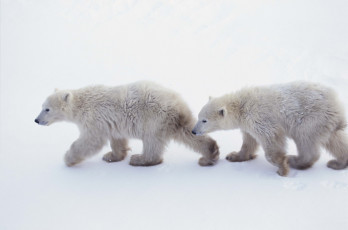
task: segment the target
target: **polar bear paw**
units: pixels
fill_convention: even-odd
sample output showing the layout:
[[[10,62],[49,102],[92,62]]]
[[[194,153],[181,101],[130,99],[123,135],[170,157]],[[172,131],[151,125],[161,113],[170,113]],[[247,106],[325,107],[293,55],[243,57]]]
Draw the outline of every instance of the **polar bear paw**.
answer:
[[[198,162],[200,166],[211,166],[215,165],[218,159],[208,159],[204,157],[202,157],[198,160],[200,161]]]
[[[151,159],[151,160],[145,157],[144,154],[134,154],[136,155],[132,155],[130,161],[130,165],[135,166],[151,166],[161,164],[163,160],[161,158],[159,159]]]
[[[256,158],[256,155],[252,154],[253,155],[243,155],[238,152],[233,152],[229,153],[226,157],[226,161],[227,160],[231,162],[241,162],[251,160]]]
[[[107,153],[103,156],[103,160],[109,163],[114,162],[122,161],[125,157],[127,155],[118,155],[114,154],[112,151]]]
[[[83,161],[83,159],[79,158],[68,152],[65,154],[64,161],[66,165],[66,166],[71,167]]]
[[[332,169],[338,170],[343,169],[347,167],[347,163],[346,162],[342,162],[337,160],[331,160],[327,163],[327,167],[328,167]]]

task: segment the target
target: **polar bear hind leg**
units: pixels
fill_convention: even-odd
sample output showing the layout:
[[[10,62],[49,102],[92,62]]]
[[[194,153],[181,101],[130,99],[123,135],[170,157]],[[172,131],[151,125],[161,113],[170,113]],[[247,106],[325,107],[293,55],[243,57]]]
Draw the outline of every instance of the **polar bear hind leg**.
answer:
[[[298,155],[299,156],[296,156],[292,155],[288,157],[289,159],[289,163],[290,167],[297,169],[303,170],[309,168],[319,159],[320,155],[319,148],[319,144],[312,140],[308,140],[308,138],[294,138],[294,141],[297,147]]]
[[[192,134],[192,132],[193,124],[191,128],[191,126],[185,125],[187,126],[182,126],[179,130],[177,135],[175,136],[175,140],[186,145],[187,147],[191,148],[202,155],[198,162],[200,166],[210,166],[215,165],[219,158],[219,148],[215,140],[208,136],[207,135],[199,136]]]
[[[130,161],[130,165],[135,166],[151,166],[161,164],[163,160],[162,156],[166,146],[167,142],[161,136],[163,135],[155,135],[151,136],[148,136],[143,139],[143,152],[142,154],[138,154],[132,155]]]
[[[342,131],[344,130],[338,130],[331,134],[331,135],[329,139],[325,144],[324,146],[336,159],[329,161],[327,164],[328,167],[334,169],[338,170],[346,168],[348,165],[348,140],[347,135]]]

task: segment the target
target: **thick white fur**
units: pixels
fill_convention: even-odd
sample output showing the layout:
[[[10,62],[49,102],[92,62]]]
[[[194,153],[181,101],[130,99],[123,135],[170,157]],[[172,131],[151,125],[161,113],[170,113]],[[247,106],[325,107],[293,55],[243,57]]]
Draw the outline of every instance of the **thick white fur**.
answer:
[[[230,161],[243,161],[255,158],[255,153],[259,144],[263,147],[267,160],[279,168],[278,173],[284,177],[288,172],[288,163],[292,168],[305,169],[311,166],[319,157],[319,147],[323,145],[336,159],[327,162],[328,167],[335,169],[342,169],[348,166],[348,140],[346,135],[343,131],[346,126],[346,121],[344,111],[333,90],[318,84],[303,82],[295,82],[286,84],[263,87],[256,87],[246,88],[234,93],[211,99],[202,109],[199,114],[199,120],[192,131],[198,135],[218,130],[241,129],[243,136],[243,144],[240,151],[231,153],[225,158]],[[290,137],[295,141],[298,151],[298,156],[286,156],[286,137]]]
[[[35,121],[40,124],[47,125],[57,121],[69,121],[77,124],[80,131],[80,136],[71,146],[65,156],[65,162],[68,166],[72,166],[97,153],[109,139],[112,151],[104,155],[103,159],[108,162],[123,161],[129,149],[128,142],[129,137],[143,140],[143,153],[131,157],[130,164],[136,166],[148,166],[162,163],[162,155],[168,142],[172,139],[183,143],[204,156],[199,160],[201,166],[212,165],[218,160],[219,152],[216,142],[208,136],[197,137],[191,133],[195,121],[189,108],[179,95],[172,91],[150,82],[139,82],[131,84],[117,87],[93,86],[75,90],[56,91],[53,95],[49,96],[43,105],[42,111]]]

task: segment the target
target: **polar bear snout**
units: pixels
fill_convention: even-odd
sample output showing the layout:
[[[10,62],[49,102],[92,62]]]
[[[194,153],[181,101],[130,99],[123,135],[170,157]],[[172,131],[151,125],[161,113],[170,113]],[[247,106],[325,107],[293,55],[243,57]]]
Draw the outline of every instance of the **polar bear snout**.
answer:
[[[46,125],[49,123],[45,121],[41,121],[37,118],[33,121],[39,125]]]
[[[192,133],[193,135],[197,135],[199,132],[197,130],[197,125],[193,128]]]
[[[203,132],[202,132],[197,128],[197,124],[193,129],[192,132],[193,135],[200,136],[204,135]]]
[[[39,125],[43,125],[44,126],[48,125],[48,123],[50,122],[46,121],[46,119],[39,115],[39,116],[33,121]]]
[[[198,136],[202,136],[203,134],[202,133],[195,130],[192,130],[192,134]]]

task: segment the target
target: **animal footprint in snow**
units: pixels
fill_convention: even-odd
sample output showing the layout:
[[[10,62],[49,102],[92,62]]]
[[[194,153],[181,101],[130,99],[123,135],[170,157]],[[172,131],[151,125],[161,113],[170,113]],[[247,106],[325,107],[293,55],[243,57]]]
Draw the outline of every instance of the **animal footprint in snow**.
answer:
[[[303,190],[306,186],[307,185],[301,182],[285,181],[283,183],[283,188],[290,190],[294,190],[296,191]]]
[[[348,184],[343,182],[331,181],[324,181],[320,183],[323,187],[330,189],[343,190],[348,190]]]
[[[172,168],[167,165],[161,165],[158,169],[158,171],[160,171],[164,173],[168,173],[172,171]]]

